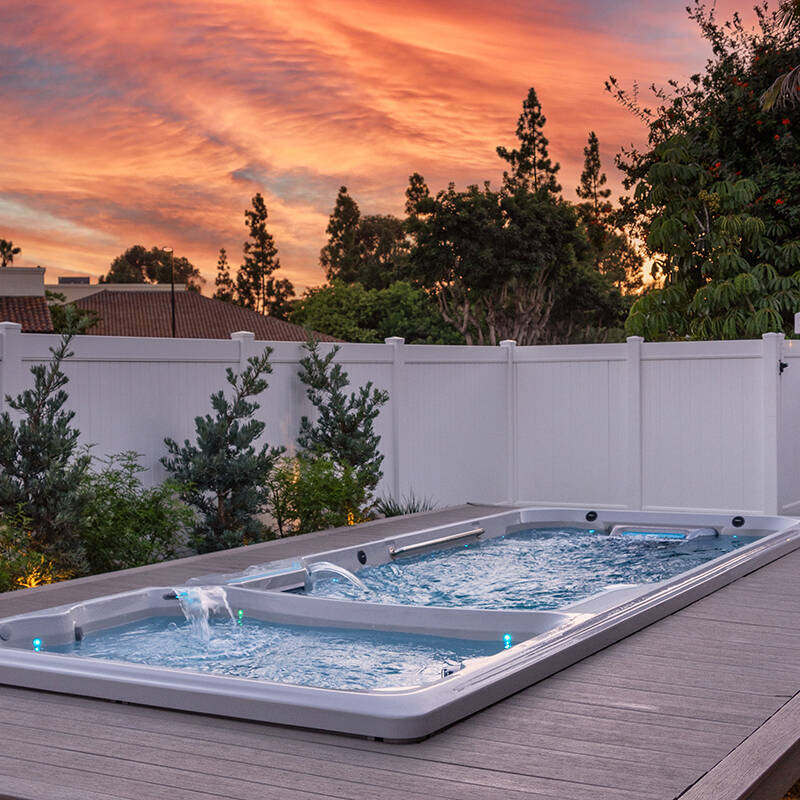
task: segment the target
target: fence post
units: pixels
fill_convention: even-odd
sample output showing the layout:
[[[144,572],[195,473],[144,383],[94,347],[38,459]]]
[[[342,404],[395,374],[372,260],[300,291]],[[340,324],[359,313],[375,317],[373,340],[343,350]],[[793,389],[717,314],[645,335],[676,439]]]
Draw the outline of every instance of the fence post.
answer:
[[[784,337],[784,333],[764,333],[762,337],[762,463],[763,484],[763,513],[772,515],[780,513],[779,502],[778,460],[779,456],[778,446],[780,431],[780,364]]]
[[[642,470],[643,466],[642,417],[642,392],[641,363],[643,338],[638,336],[627,337],[626,358],[627,410],[628,423],[627,428],[628,438],[626,451],[627,455],[626,461],[627,467],[626,480],[628,509],[641,510],[643,506],[643,485]]]
[[[22,375],[22,338],[21,334],[22,326],[16,322],[0,322],[0,352],[2,356],[0,363],[0,412],[6,409],[5,396],[14,394],[21,385]]]
[[[238,348],[239,374],[247,367],[248,350],[247,345],[254,342],[254,333],[247,331],[238,331],[230,334],[232,340],[238,342]]]
[[[392,444],[393,494],[394,499],[399,500],[401,495],[401,443],[402,439],[400,427],[401,423],[401,402],[402,404],[405,364],[405,341],[403,337],[386,337],[385,344],[393,346],[393,358],[390,402],[392,426]]]
[[[506,410],[507,464],[507,489],[506,496],[510,504],[516,503],[519,495],[517,449],[517,385],[515,363],[516,340],[502,340],[499,345],[506,350]]]

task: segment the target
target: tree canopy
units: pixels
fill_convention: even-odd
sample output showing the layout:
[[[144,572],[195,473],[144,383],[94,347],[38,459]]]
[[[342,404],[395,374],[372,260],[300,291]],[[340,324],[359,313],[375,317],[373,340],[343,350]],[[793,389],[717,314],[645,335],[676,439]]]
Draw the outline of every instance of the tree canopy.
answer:
[[[331,335],[349,342],[382,342],[389,336],[402,336],[407,343],[440,344],[464,344],[464,338],[442,318],[435,301],[422,289],[398,280],[386,289],[367,289],[359,283],[347,284],[339,282],[310,289],[294,303],[290,321],[312,330]]]
[[[21,248],[18,246],[14,246],[12,241],[0,238],[0,267],[6,267],[12,265],[15,256],[21,253]]]
[[[328,242],[320,254],[320,262],[329,281],[338,281],[346,283],[359,283],[368,289],[386,289],[401,276],[401,272],[407,259],[408,245],[403,221],[391,215],[370,215],[362,217],[356,201],[349,195],[346,186],[341,186],[326,231],[329,237]]]
[[[175,283],[185,283],[188,289],[199,291],[204,283],[199,271],[187,258],[176,256],[158,247],[147,248],[141,245],[134,245],[113,260],[107,274],[99,278],[99,283],[171,283],[173,271]]]
[[[784,25],[778,12],[770,12],[764,4],[756,7],[757,27],[747,30],[737,15],[722,25],[702,2],[696,2],[689,14],[714,50],[703,72],[693,75],[685,85],[672,80],[665,89],[655,89],[658,106],[648,109],[611,79],[608,88],[649,126],[648,149],[622,151],[617,160],[632,194],[623,204],[623,217],[645,244],[662,287],[645,294],[634,304],[625,330],[651,339],[688,338],[742,338],[776,330],[793,331],[793,314],[800,305],[800,210],[795,199],[800,196],[800,143],[795,132],[800,124],[799,106],[778,114],[765,112],[758,99],[784,67],[800,60],[800,25]]]

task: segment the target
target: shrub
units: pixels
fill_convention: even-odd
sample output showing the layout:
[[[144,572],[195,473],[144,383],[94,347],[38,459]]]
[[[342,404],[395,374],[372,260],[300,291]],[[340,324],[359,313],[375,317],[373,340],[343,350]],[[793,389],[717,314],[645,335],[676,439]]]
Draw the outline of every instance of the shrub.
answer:
[[[128,451],[109,458],[104,469],[87,478],[90,498],[82,522],[82,536],[89,572],[96,573],[141,566],[173,557],[186,529],[193,523],[194,515],[190,508],[182,503],[178,496],[180,485],[170,480],[154,488],[144,488],[138,475],[146,470],[138,463],[139,454]]]
[[[374,507],[376,512],[386,517],[399,516],[435,510],[438,506],[431,498],[423,497],[416,497],[412,490],[407,496],[403,496],[400,500],[395,499],[391,497],[381,497],[375,503]]]
[[[0,593],[16,589],[31,587],[70,577],[69,573],[59,572],[55,564],[43,554],[32,549],[30,522],[19,510],[17,512],[0,516]]]
[[[0,514],[7,516],[21,512],[28,522],[33,550],[57,561],[60,568],[78,572],[85,570],[84,555],[80,540],[80,521],[86,498],[84,479],[91,460],[87,452],[81,452],[78,441],[79,431],[70,426],[75,412],[63,410],[69,394],[63,389],[69,379],[61,370],[62,362],[73,355],[69,349],[72,333],[62,335],[58,346],[50,349],[52,356],[50,363],[33,365],[34,387],[25,390],[15,398],[6,395],[6,403],[21,416],[16,422],[7,411],[0,414]]]
[[[362,507],[365,502],[365,492],[353,467],[336,463],[330,459],[299,456],[282,460],[268,481],[269,499],[267,507],[277,526],[279,536],[298,534],[351,524],[362,521]]]
[[[272,348],[266,348],[261,356],[248,359],[248,365],[239,375],[227,368],[226,378],[233,395],[227,399],[223,390],[211,396],[211,404],[216,414],[195,417],[196,445],[186,440],[182,447],[169,437],[164,441],[170,456],[162,458],[162,463],[183,487],[181,497],[200,512],[191,534],[191,543],[202,553],[239,546],[266,538],[269,532],[255,516],[263,511],[267,502],[267,483],[276,460],[284,450],[264,445],[257,451],[255,446],[265,427],[264,423],[253,418],[259,404],[249,399],[262,393],[269,386],[263,376],[271,371],[269,360]]]
[[[340,348],[335,345],[325,357],[319,353],[318,342],[311,339],[304,345],[309,354],[301,360],[300,380],[307,386],[307,395],[317,411],[317,419],[312,423],[306,416],[302,418],[298,438],[301,454],[309,458],[323,457],[342,467],[351,466],[367,500],[378,484],[383,474],[380,468],[384,457],[379,451],[380,436],[374,432],[373,423],[381,408],[389,399],[389,392],[374,389],[371,381],[348,396],[344,390],[349,384],[349,377],[339,364],[331,364]]]

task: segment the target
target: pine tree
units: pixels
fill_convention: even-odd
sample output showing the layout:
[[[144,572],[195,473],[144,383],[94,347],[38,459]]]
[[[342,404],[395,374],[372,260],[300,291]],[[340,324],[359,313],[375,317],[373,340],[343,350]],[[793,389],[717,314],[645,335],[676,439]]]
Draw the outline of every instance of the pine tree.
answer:
[[[268,497],[267,483],[276,460],[284,450],[264,444],[256,451],[256,442],[264,431],[265,423],[253,418],[260,405],[250,399],[264,391],[268,385],[264,375],[272,372],[269,360],[272,348],[266,348],[261,356],[248,358],[248,365],[241,374],[235,374],[230,368],[226,370],[227,381],[233,392],[229,399],[222,390],[211,396],[211,405],[216,414],[195,417],[196,445],[186,440],[182,446],[170,438],[163,440],[170,456],[161,459],[163,465],[184,486],[182,498],[201,513],[193,531],[192,542],[201,553],[238,546],[263,539],[267,532],[264,526],[255,516],[264,510]]]
[[[591,131],[588,139],[588,143],[583,152],[585,157],[584,169],[581,175],[581,184],[576,190],[579,197],[591,204],[595,218],[599,218],[602,210],[611,207],[605,202],[601,210],[601,200],[606,200],[611,194],[611,188],[602,189],[608,180],[605,174],[601,172],[601,166],[599,150],[599,142],[595,132]]]
[[[354,283],[357,279],[362,258],[358,244],[360,217],[360,211],[356,202],[348,193],[347,186],[341,186],[337,196],[335,206],[326,229],[329,238],[328,243],[320,252],[320,263],[329,281],[339,280],[345,283]]]
[[[73,333],[72,327],[50,351],[52,355],[50,363],[33,365],[34,386],[15,397],[6,396],[7,405],[20,415],[16,422],[7,411],[0,414],[0,515],[22,514],[30,523],[33,549],[59,560],[59,565],[79,573],[83,567],[83,557],[80,539],[80,525],[86,493],[84,480],[91,460],[89,454],[78,449],[80,432],[71,425],[76,412],[64,410],[68,395],[64,388],[69,380],[62,370],[62,363],[73,355],[69,348]]]
[[[367,497],[375,489],[383,474],[380,467],[384,457],[379,451],[380,436],[374,432],[373,421],[389,398],[388,392],[374,389],[371,381],[348,396],[344,390],[349,384],[349,377],[339,364],[331,364],[339,349],[336,345],[324,356],[319,353],[317,341],[310,339],[304,346],[309,353],[301,361],[300,379],[307,387],[308,398],[317,410],[317,420],[312,423],[306,416],[302,417],[298,438],[301,454],[329,458],[342,467],[351,466]]]
[[[497,154],[511,165],[511,172],[504,172],[504,185],[511,191],[522,189],[536,191],[542,190],[556,194],[562,190],[555,177],[561,166],[557,163],[553,164],[548,153],[548,139],[542,134],[546,120],[534,88],[532,86],[523,104],[523,110],[518,119],[516,134],[519,141],[519,149],[509,150],[504,147],[497,147]]]
[[[288,279],[275,279],[274,274],[280,265],[273,237],[267,230],[266,223],[269,215],[262,195],[258,192],[252,199],[252,209],[245,210],[245,219],[251,239],[243,244],[244,262],[236,275],[236,300],[241,305],[278,318],[284,318],[288,312],[290,299],[294,296],[294,287]]]
[[[217,275],[215,281],[216,290],[213,297],[226,302],[233,302],[235,297],[235,285],[230,273],[229,265],[225,248],[220,248],[217,266]]]

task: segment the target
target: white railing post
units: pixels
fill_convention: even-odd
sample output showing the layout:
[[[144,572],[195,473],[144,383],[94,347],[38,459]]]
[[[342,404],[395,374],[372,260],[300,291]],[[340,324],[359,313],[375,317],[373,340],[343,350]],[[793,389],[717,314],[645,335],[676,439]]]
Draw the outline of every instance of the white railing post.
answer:
[[[15,395],[21,387],[22,381],[22,337],[21,332],[22,328],[21,324],[10,322],[0,322],[0,354],[3,358],[0,362],[0,412],[6,409],[5,395]]]
[[[247,345],[254,343],[254,333],[247,331],[238,331],[230,334],[232,340],[238,342],[238,350],[239,374],[247,367],[248,351]]]
[[[784,337],[784,333],[767,333],[762,335],[762,459],[763,513],[772,515],[780,513],[779,502],[778,460],[779,456],[778,446],[780,431],[780,365]]]
[[[403,386],[405,378],[405,341],[403,337],[389,337],[384,340],[386,344],[393,346],[393,354],[390,405],[391,413],[392,437],[392,464],[393,478],[392,483],[394,499],[399,501],[401,496],[401,470],[402,466],[401,455],[401,445],[402,439],[400,427],[402,423],[401,408],[403,397]]]
[[[626,360],[627,410],[627,431],[628,437],[626,451],[626,469],[627,505],[629,509],[641,510],[643,506],[643,480],[642,473],[643,463],[642,388],[641,366],[643,338],[638,336],[627,337]]]
[[[516,340],[501,340],[500,347],[506,350],[506,410],[507,464],[506,495],[509,503],[513,504],[518,501],[519,491],[517,449],[517,411],[518,405],[515,360]]]

